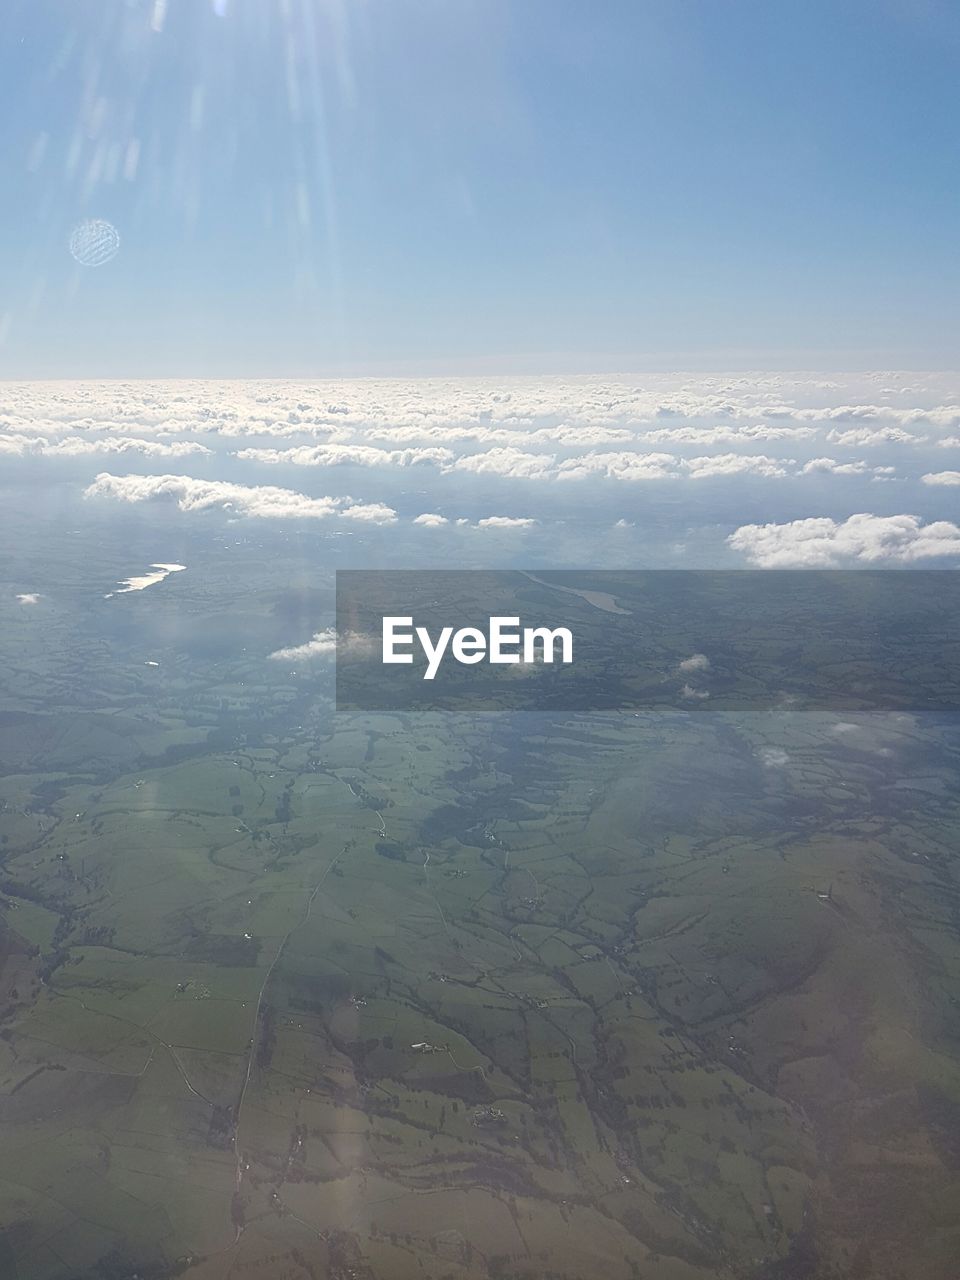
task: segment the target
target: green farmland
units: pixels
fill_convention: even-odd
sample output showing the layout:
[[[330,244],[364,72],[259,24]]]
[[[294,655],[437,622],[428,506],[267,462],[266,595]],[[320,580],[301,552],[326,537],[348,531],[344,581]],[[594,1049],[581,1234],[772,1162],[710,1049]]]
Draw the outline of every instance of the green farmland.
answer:
[[[249,650],[188,662],[162,649],[159,670],[142,666],[133,622],[102,657],[84,618],[47,618],[43,651],[13,635],[0,724],[2,1019],[0,1023],[0,1276],[29,1280],[309,1280],[542,1280],[840,1280],[954,1276],[960,1216],[957,881],[956,725],[933,716],[837,716],[781,710],[745,715],[335,715],[326,683],[273,667]],[[243,634],[271,628],[278,599],[265,589],[244,603]],[[56,644],[76,655],[74,682],[43,658]],[[200,628],[192,598],[184,627]]]

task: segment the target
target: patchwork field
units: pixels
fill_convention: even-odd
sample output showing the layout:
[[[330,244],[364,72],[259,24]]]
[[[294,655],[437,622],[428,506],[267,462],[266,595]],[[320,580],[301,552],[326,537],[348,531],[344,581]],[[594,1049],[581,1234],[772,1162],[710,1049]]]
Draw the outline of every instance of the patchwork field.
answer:
[[[145,668],[135,600],[102,654],[88,618],[51,613],[34,639],[6,630],[3,643],[33,667],[6,666],[0,722],[0,1136],[0,1276],[30,1280],[393,1278],[561,1277],[663,1280],[953,1277],[960,1244],[957,873],[957,724],[931,715],[837,716],[779,710],[761,714],[335,715],[328,681],[270,668],[245,646],[204,656],[194,645],[203,608],[198,588]],[[264,635],[290,612],[284,597],[262,588],[242,605]],[[55,648],[73,654],[73,682],[50,665]]]

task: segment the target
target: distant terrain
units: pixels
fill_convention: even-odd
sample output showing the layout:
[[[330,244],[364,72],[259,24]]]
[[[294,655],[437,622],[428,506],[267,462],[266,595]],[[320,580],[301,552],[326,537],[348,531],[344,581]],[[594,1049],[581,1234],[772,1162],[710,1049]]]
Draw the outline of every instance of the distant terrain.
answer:
[[[329,623],[333,580],[279,587],[267,552],[245,551],[243,591],[234,590],[226,542],[198,545],[183,572],[142,591],[105,601],[81,540],[57,564],[61,590],[10,616],[3,627],[0,726],[0,1142],[0,1276],[32,1280],[278,1280],[479,1280],[483,1278],[658,1280],[953,1277],[960,1240],[960,1122],[957,720],[936,714],[688,713],[344,715],[333,712],[331,667],[266,660],[283,640]],[[116,551],[118,580],[144,568]]]

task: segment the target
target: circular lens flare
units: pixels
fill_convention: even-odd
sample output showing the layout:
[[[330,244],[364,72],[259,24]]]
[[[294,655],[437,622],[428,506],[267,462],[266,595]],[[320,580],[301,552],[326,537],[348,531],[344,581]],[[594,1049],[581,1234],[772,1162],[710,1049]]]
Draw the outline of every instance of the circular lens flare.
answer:
[[[89,219],[78,224],[72,231],[69,242],[69,250],[74,259],[83,266],[92,267],[101,266],[113,259],[119,251],[120,243],[119,233],[111,223],[100,219]]]

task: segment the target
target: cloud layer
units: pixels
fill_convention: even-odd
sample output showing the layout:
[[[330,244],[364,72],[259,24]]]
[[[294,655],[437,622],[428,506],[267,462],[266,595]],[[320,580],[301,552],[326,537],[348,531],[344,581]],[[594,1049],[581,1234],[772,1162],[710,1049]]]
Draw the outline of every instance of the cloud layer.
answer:
[[[588,507],[618,531],[619,556],[672,520],[672,541],[679,555],[690,533],[706,530],[724,557],[758,564],[906,563],[956,554],[944,507],[960,476],[960,375],[879,373],[847,377],[810,374],[650,375],[634,378],[375,379],[299,382],[28,383],[0,385],[0,456],[15,469],[18,459],[56,463],[90,499],[132,503],[168,501],[184,512],[224,511],[234,518],[350,521],[371,526],[403,522],[435,540],[495,530],[543,540],[566,524],[564,545],[576,551],[575,533]],[[98,469],[109,458],[124,459],[122,472]]]
[[[387,476],[413,467],[446,476],[496,481],[655,485],[690,480],[718,483],[739,478],[753,482],[796,479],[815,484],[888,481],[913,476],[931,486],[950,486],[955,471],[916,460],[937,450],[960,450],[960,379],[951,375],[879,374],[851,378],[769,374],[697,377],[646,375],[640,380],[581,377],[270,382],[58,383],[6,384],[0,396],[0,454],[12,458],[76,459],[117,456],[153,461],[222,459],[251,471],[250,487],[262,491],[256,513],[266,513],[264,470],[349,468]],[[302,494],[297,506],[312,517],[324,513],[323,498],[304,510]]]

